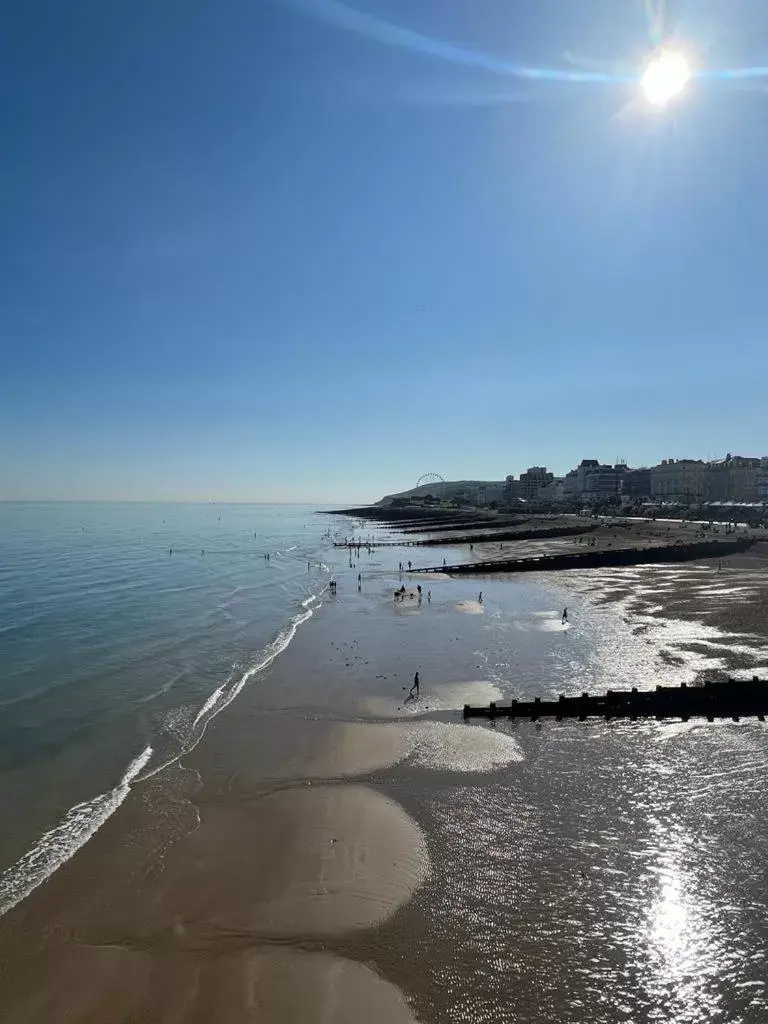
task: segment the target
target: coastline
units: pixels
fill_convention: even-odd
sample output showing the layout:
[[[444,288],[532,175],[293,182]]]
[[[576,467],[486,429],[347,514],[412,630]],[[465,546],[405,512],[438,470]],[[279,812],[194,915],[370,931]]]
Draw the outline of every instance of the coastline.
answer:
[[[746,568],[722,572],[708,564],[674,567],[675,578],[658,576],[671,567],[567,573],[537,579],[483,582],[486,597],[478,611],[474,581],[431,579],[432,601],[392,602],[396,571],[365,569],[362,592],[355,587],[356,568],[339,574],[339,594],[303,625],[291,644],[209,724],[203,743],[164,773],[135,786],[118,812],[77,855],[0,922],[0,993],[10,1021],[79,1019],[122,1020],[131,1012],[153,1019],[206,1020],[248,1020],[249,998],[260,1006],[265,1020],[319,1020],[319,1006],[334,1006],[337,1020],[450,1020],[459,1017],[577,1021],[586,1006],[596,1021],[620,1020],[600,1000],[594,983],[576,970],[592,954],[603,970],[635,972],[629,944],[610,940],[611,962],[606,962],[606,926],[625,899],[633,925],[648,894],[626,874],[626,852],[609,843],[590,855],[578,844],[609,829],[608,777],[582,772],[586,749],[596,764],[609,763],[620,736],[623,761],[642,763],[676,727],[605,728],[465,725],[459,721],[462,704],[547,691],[570,672],[574,691],[590,676],[598,685],[612,673],[650,672],[691,675],[702,660],[721,663],[724,649],[741,658],[764,656],[757,642],[725,636],[728,615],[739,617]],[[706,654],[679,649],[683,664],[667,664],[656,654],[702,638],[699,619],[684,619],[674,601],[691,595],[692,571],[700,589],[690,611],[719,583],[722,609]],[[561,957],[580,936],[559,980],[546,977],[547,958]],[[566,633],[556,627],[559,604],[568,601],[579,624]],[[655,619],[660,633],[681,622],[697,623],[682,637],[662,640],[651,631]],[[424,688],[418,702],[402,703],[417,667]],[[575,891],[580,898],[569,925],[563,914]],[[629,650],[619,664],[613,656],[618,642]],[[579,871],[601,878],[592,889]],[[654,597],[666,581],[669,602]],[[750,725],[740,735],[761,735]]]

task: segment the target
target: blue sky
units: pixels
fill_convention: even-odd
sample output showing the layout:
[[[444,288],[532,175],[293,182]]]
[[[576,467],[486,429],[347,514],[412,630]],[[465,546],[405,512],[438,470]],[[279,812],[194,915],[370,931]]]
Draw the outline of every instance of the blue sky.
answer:
[[[354,0],[359,19],[326,0],[162,0],[7,0],[0,13],[0,498],[210,498],[238,500],[366,500],[409,486],[426,470],[451,478],[499,478],[535,463],[563,473],[584,456],[646,464],[664,457],[765,454],[766,308],[768,80],[694,80],[687,94],[660,115],[641,104],[637,82],[552,82],[505,73],[506,64],[555,68],[593,68],[638,68],[654,46],[644,1]],[[768,14],[763,3],[668,2],[664,29],[701,69],[753,66],[768,49]]]

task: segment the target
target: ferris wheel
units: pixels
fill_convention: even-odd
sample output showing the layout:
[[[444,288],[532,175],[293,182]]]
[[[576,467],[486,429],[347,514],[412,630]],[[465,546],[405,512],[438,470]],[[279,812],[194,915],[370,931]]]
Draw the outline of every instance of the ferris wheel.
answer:
[[[436,496],[444,491],[445,485],[445,480],[440,474],[429,472],[431,473],[426,473],[419,477],[416,483],[416,488],[422,487],[427,485],[431,485],[435,487]]]

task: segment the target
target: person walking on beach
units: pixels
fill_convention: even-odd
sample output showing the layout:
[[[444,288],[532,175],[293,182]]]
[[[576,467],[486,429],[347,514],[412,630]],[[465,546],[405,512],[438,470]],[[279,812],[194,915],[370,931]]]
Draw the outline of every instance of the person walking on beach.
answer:
[[[358,575],[357,579],[358,585],[358,590],[361,590],[361,575],[359,572]]]
[[[431,588],[427,593],[427,597],[428,603],[431,603]]]
[[[568,620],[567,607],[565,607],[562,614],[561,620],[561,624],[564,624],[568,622]]]
[[[403,569],[402,561],[400,561],[399,564],[399,572],[402,573]]]
[[[410,560],[408,562],[408,570],[411,571],[412,564]]]
[[[478,601],[479,605],[483,603],[483,595],[482,590],[479,594]]]
[[[415,674],[413,684],[410,691],[409,696],[413,698],[415,690],[415,697],[418,698],[420,685],[419,673],[418,670]]]

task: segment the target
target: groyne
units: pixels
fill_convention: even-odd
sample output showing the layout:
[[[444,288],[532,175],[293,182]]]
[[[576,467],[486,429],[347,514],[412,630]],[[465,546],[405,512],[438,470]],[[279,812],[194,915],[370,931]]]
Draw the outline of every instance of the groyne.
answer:
[[[634,687],[630,690],[608,690],[604,695],[591,695],[585,692],[578,696],[561,695],[555,700],[535,699],[531,701],[512,700],[507,706],[493,702],[487,706],[464,706],[462,717],[494,719],[500,717],[511,719],[524,718],[534,721],[546,717],[584,721],[591,717],[601,717],[607,720],[654,718],[658,720],[677,718],[686,721],[693,717],[701,717],[711,721],[728,718],[737,721],[743,717],[756,717],[763,722],[768,711],[768,681],[754,677],[749,680],[730,679],[720,682],[706,682],[702,685],[668,687],[657,685],[654,690],[644,691]]]
[[[449,565],[417,567],[410,571],[418,573],[477,574],[558,571],[572,569],[596,568],[683,562],[707,558],[722,557],[747,550],[757,541],[745,538],[732,541],[712,541],[617,549],[608,549],[512,559],[487,560]]]

